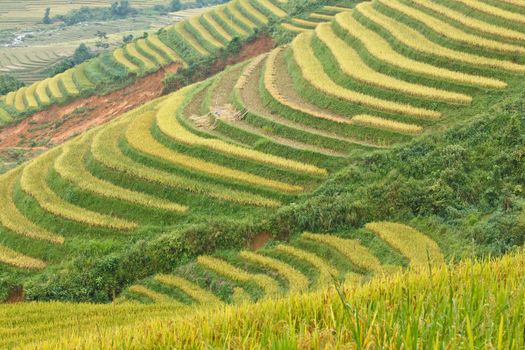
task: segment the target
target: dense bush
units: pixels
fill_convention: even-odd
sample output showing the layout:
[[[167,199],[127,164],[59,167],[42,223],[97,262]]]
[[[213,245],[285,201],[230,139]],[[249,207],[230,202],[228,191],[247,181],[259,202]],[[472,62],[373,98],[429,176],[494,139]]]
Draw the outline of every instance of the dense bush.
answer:
[[[3,74],[1,75],[0,76],[0,96],[5,95],[10,92],[13,91],[17,90],[25,85],[24,83],[20,81],[15,77],[11,75],[7,74]]]

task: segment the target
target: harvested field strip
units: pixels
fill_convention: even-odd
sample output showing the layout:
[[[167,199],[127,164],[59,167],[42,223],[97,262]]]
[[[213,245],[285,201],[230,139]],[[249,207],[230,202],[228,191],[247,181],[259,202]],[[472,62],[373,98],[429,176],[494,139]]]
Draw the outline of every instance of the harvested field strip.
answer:
[[[65,72],[61,74],[61,79],[65,88],[65,89],[69,96],[74,96],[79,94],[80,93],[73,79],[73,69],[70,69]]]
[[[320,24],[315,31],[317,36],[330,50],[336,59],[338,64],[343,72],[357,81],[382,88],[397,91],[406,94],[433,100],[440,100],[452,103],[470,103],[472,98],[466,95],[433,88],[400,80],[384,74],[377,72],[370,67],[362,60],[357,52],[343,40],[338,37],[332,30],[331,24]]]
[[[15,97],[15,101],[14,105],[17,111],[22,112],[24,112],[26,109],[25,95],[26,93],[27,87],[23,87],[18,90],[17,91]]]
[[[312,39],[313,32],[301,34],[295,38],[292,44],[294,58],[297,64],[301,69],[304,79],[321,92],[361,105],[382,111],[410,115],[425,118],[436,118],[440,116],[439,112],[429,110],[382,99],[351,90],[342,87],[333,82],[325,72],[322,64],[315,55],[310,44]]]
[[[140,39],[136,41],[136,43],[137,47],[143,52],[145,52],[149,57],[153,57],[156,63],[159,65],[163,66],[169,63],[165,58],[154,49],[150,47],[145,39]]]
[[[43,105],[47,105],[51,103],[51,100],[47,93],[47,88],[49,80],[50,79],[46,79],[36,83],[34,84],[37,84],[36,89],[36,94],[38,98],[38,99]]]
[[[129,291],[138,295],[144,296],[152,300],[153,302],[158,303],[163,303],[178,304],[178,302],[174,299],[166,295],[152,290],[144,286],[140,285],[134,285],[130,287],[129,286]]]
[[[233,38],[218,22],[217,23],[209,11],[201,16],[216,30],[219,35],[227,41],[231,41]]]
[[[237,191],[230,188],[192,180],[187,178],[179,177],[171,173],[150,168],[140,163],[134,161],[124,155],[118,147],[117,142],[122,130],[128,124],[118,123],[114,123],[101,130],[94,138],[91,149],[94,159],[109,168],[149,182],[160,184],[164,186],[179,189],[209,196],[216,199],[234,202],[247,205],[251,205],[267,207],[278,207],[281,203],[277,201],[263,197],[259,195]]]
[[[140,69],[139,67],[129,60],[127,58],[122,47],[117,49],[113,51],[113,56],[117,62],[121,64],[126,67],[129,71],[134,73],[139,71]]]
[[[200,55],[205,56],[209,54],[209,52],[197,41],[193,35],[184,28],[184,22],[179,22],[174,26],[174,30],[197,51]]]
[[[55,169],[63,178],[79,187],[80,189],[100,195],[104,197],[118,199],[146,207],[175,212],[182,212],[187,210],[188,208],[184,206],[139,192],[129,190],[119,187],[108,182],[97,178],[90,174],[85,167],[83,160],[88,149],[92,138],[91,132],[78,141],[71,142],[63,146],[63,152],[55,161]]]
[[[186,129],[178,122],[176,114],[180,109],[187,97],[187,93],[192,91],[195,87],[191,86],[181,90],[171,96],[159,110],[156,118],[159,129],[165,134],[178,142],[205,147],[237,157],[248,159],[296,171],[317,175],[326,175],[326,170],[307,164],[287,159],[227,143],[218,139],[214,139],[204,138],[192,133]]]
[[[399,122],[393,120],[367,115],[357,115],[351,118],[352,123],[382,129],[387,129],[393,131],[402,133],[415,134],[421,133],[424,129],[420,126],[415,124],[411,124]]]
[[[390,8],[400,12],[424,24],[444,37],[471,45],[487,49],[511,53],[525,53],[525,48],[515,45],[508,44],[488,39],[478,36],[470,34],[455,27],[443,21],[431,16],[412,7],[403,4],[397,0],[376,0],[380,3]],[[525,16],[519,15],[518,17],[525,22]]]
[[[46,182],[48,174],[56,157],[60,154],[61,149],[54,149],[28,163],[24,169],[21,176],[20,183],[22,190],[35,199],[43,209],[57,216],[95,227],[104,227],[122,230],[129,230],[137,227],[137,224],[111,216],[90,211],[66,202],[55,193],[51,189]]]
[[[231,18],[237,20],[243,25],[252,30],[258,26],[255,24],[249,19],[240,12],[236,6],[236,2],[232,0],[227,6],[228,11],[231,13]]]
[[[508,11],[501,8],[484,3],[480,1],[464,0],[455,0],[471,8],[487,14],[501,18],[505,20],[515,22],[521,24],[525,24],[525,15]],[[510,3],[515,4],[518,2],[515,0]],[[524,6],[523,3],[520,2],[520,6]],[[510,0],[503,0],[508,2]]]
[[[378,259],[373,255],[372,255],[368,249],[360,244],[358,240],[344,239],[336,236],[324,234],[314,234],[306,232],[302,236],[303,238],[328,245],[346,257],[356,266],[374,273],[381,273],[383,269]]]
[[[436,242],[424,234],[411,227],[402,224],[390,222],[375,222],[366,224],[365,228],[372,232],[385,241],[409,259],[411,267],[426,267],[430,265],[434,267],[438,267],[444,264],[444,258],[439,247]]]
[[[329,284],[333,282],[333,278],[337,276],[339,273],[336,268],[335,268],[321,258],[314,254],[304,250],[288,245],[281,244],[276,247],[276,250],[283,253],[305,261],[312,265],[315,268],[319,275],[316,283],[317,287],[325,287]]]
[[[265,104],[262,100],[259,89],[263,88],[261,85],[260,77],[262,74],[262,64],[255,60],[248,66],[247,66],[237,85],[241,86],[246,83],[248,85],[239,90],[235,90],[235,98],[238,109],[245,109],[249,112],[243,121],[236,124],[249,131],[271,139],[276,142],[289,147],[333,157],[343,157],[347,155],[348,148],[353,146],[353,141],[329,132],[300,123],[283,117],[277,113],[273,113]],[[264,130],[265,126],[269,126],[271,130],[276,130],[268,132]],[[244,83],[240,80],[248,78]]]
[[[19,235],[33,239],[45,241],[57,244],[61,244],[65,241],[63,237],[47,231],[28,220],[18,209],[13,201],[12,195],[15,184],[21,172],[21,168],[17,168],[7,173],[0,176],[0,201],[2,204],[2,210],[0,210],[0,224],[9,230]]]
[[[399,53],[391,47],[389,43],[379,35],[373,31],[366,28],[353,18],[351,13],[343,13],[336,16],[336,22],[344,31],[361,42],[372,56],[391,65],[408,71],[438,79],[446,80],[468,85],[485,87],[490,88],[504,88],[508,85],[500,80],[449,70],[411,59]],[[375,13],[371,11],[370,7],[361,7],[358,12],[364,15],[383,27],[393,33],[394,28],[402,25],[395,22],[391,22],[384,16],[385,21],[376,21]],[[414,32],[406,35],[406,42],[413,46],[412,39],[415,37],[420,45],[425,38]],[[374,13],[374,18],[370,15]]]
[[[186,66],[187,64],[177,53],[161,41],[159,37],[156,35],[151,34],[146,38],[147,42],[166,54],[172,62],[177,62],[181,63]]]
[[[188,24],[190,24],[197,32],[202,38],[205,42],[211,45],[216,48],[220,48],[224,45],[216,39],[200,22],[199,19],[201,17],[193,17],[188,20]],[[203,44],[201,45],[205,47],[205,43],[201,43]]]
[[[234,21],[233,22],[233,18],[229,18],[225,12],[225,6],[221,6],[215,10],[216,15],[223,21],[228,25],[240,36],[246,36],[248,33]]]
[[[158,282],[167,286],[174,287],[181,290],[190,297],[198,303],[203,305],[222,304],[222,301],[218,298],[212,293],[208,291],[201,288],[195,284],[183,278],[173,275],[158,274],[153,279]]]
[[[164,146],[155,140],[149,132],[149,130],[155,118],[155,112],[149,112],[142,115],[131,122],[126,132],[126,138],[131,146],[137,150],[180,166],[196,171],[219,177],[226,178],[258,186],[261,186],[284,192],[299,192],[304,189],[300,186],[293,185],[269,179],[252,174],[222,166],[183,154],[179,153]]]
[[[325,21],[331,21],[335,15],[330,15],[319,13],[311,13],[309,16],[309,18]]]
[[[15,251],[5,246],[0,245],[0,263],[2,263],[23,269],[29,269],[33,270],[42,269],[46,267],[46,263],[38,259],[33,258],[22,254]]]
[[[55,75],[54,77],[50,78],[48,86],[53,98],[58,99],[63,99],[64,97],[62,92],[58,85],[60,80],[60,75]]]
[[[415,3],[453,20],[465,26],[478,31],[498,36],[504,38],[515,40],[525,41],[525,33],[502,27],[485,22],[469,16],[468,14],[454,10],[443,5],[425,0],[411,0],[411,2]]]
[[[39,105],[37,100],[35,96],[36,95],[36,91],[37,83],[34,83],[28,87],[25,91],[25,98],[27,102],[28,107],[31,108],[37,108]]]
[[[250,4],[249,0],[236,0],[236,4],[241,8],[245,10],[247,14],[254,18],[259,22],[263,24],[267,24],[268,22],[268,18],[258,10]]]
[[[266,297],[276,296],[281,294],[280,288],[277,282],[269,276],[262,274],[252,274],[238,268],[223,260],[208,256],[199,256],[197,260],[198,264],[234,281],[241,282],[253,282],[259,286],[265,293]]]
[[[126,46],[126,48],[127,52],[133,57],[137,59],[143,63],[145,68],[147,71],[152,70],[156,68],[156,64],[148,58],[140,53],[137,49],[137,43],[131,43]]]
[[[266,8],[274,15],[281,18],[287,16],[287,13],[277,6],[273,4],[270,0],[257,0],[257,2]]]

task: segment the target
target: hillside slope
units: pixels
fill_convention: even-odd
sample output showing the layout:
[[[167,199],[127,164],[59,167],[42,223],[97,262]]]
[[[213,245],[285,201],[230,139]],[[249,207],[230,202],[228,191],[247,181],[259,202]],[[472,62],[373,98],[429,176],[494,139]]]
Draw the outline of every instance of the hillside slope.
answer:
[[[267,349],[324,348],[373,348],[392,349],[422,347],[465,349],[487,348],[518,349],[525,347],[523,332],[524,302],[522,273],[524,266],[523,251],[496,260],[476,262],[468,260],[456,266],[417,270],[377,279],[360,287],[340,286],[337,292],[332,288],[311,294],[300,295],[296,294],[281,300],[272,299],[236,307],[222,306],[202,309],[191,312],[181,308],[178,314],[173,304],[166,303],[159,306],[173,315],[160,313],[159,307],[129,304],[118,306],[79,306],[92,314],[77,314],[77,324],[98,324],[96,331],[79,330],[76,326],[62,328],[62,337],[57,337],[58,328],[53,326],[70,317],[71,309],[63,304],[28,304],[3,308],[1,318],[13,319],[17,312],[47,314],[45,326],[37,340],[20,338],[19,349],[60,349],[65,348],[88,349],[150,349],[186,347],[198,349],[219,348]],[[25,319],[13,320],[9,329],[21,336],[26,329],[39,329],[43,320]]]
[[[32,291],[34,298],[67,298],[71,300],[108,300],[136,279],[185,262],[219,248],[240,248],[278,207],[302,203],[306,194],[319,187],[329,177],[367,155],[390,155],[388,148],[405,144],[421,137],[468,120],[509,96],[516,96],[523,87],[525,67],[523,38],[518,33],[525,12],[517,6],[500,4],[503,14],[513,13],[513,30],[496,16],[478,15],[466,7],[456,8],[449,2],[438,9],[428,9],[407,0],[363,2],[353,10],[337,14],[334,20],[297,36],[291,44],[232,67],[213,77],[141,106],[107,124],[85,133],[0,177],[0,195],[5,209],[0,214],[2,240],[0,254],[3,274],[9,285],[33,278],[60,278],[56,272],[78,269],[72,263],[76,258],[121,254],[136,242],[153,241],[162,233],[171,233],[180,246],[170,258],[147,257],[134,275],[101,287],[99,292],[88,289],[69,294],[60,288],[46,287],[47,281]],[[441,200],[458,190],[446,183],[462,178],[451,170],[450,174],[434,186],[438,199],[430,204],[438,209]],[[211,221],[221,222],[219,231],[230,238],[218,238],[198,225]],[[300,227],[286,230],[293,222],[285,222],[270,229],[272,233],[285,238]],[[392,205],[377,211],[383,214],[404,205],[401,198]],[[475,35],[470,32],[481,22],[488,24],[486,31]],[[365,222],[351,223],[355,226],[387,217],[374,217],[370,211]],[[232,2],[223,9],[235,10],[242,2]],[[451,162],[462,152],[452,149]],[[464,13],[460,20],[453,19],[455,13]],[[148,44],[141,40],[133,44],[138,47]],[[156,264],[148,264],[148,259],[159,259]],[[201,25],[193,22],[193,30]]]

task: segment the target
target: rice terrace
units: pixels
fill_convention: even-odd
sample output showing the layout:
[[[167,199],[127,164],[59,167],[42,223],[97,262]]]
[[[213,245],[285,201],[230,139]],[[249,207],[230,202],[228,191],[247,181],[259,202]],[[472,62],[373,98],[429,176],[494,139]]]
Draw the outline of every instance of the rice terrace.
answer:
[[[63,0],[0,2],[0,349],[525,349],[525,249],[525,0]]]

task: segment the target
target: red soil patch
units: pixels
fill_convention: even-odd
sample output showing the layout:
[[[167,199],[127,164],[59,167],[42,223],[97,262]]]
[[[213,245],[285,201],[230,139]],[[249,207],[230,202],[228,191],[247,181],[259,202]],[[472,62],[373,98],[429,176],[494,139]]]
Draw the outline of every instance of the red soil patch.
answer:
[[[0,149],[21,147],[32,149],[30,145],[48,139],[47,147],[58,144],[88,129],[104,123],[125,112],[161,95],[162,91],[162,79],[167,72],[175,72],[181,64],[170,64],[157,72],[140,78],[131,85],[103,96],[93,96],[86,98],[80,98],[64,105],[54,105],[49,109],[38,112],[18,123],[0,130]]]
[[[259,250],[260,249],[265,246],[268,241],[272,238],[271,234],[267,232],[260,232],[250,241],[249,245],[249,249],[253,251]]]
[[[24,301],[24,292],[22,287],[20,285],[19,287],[15,287],[15,288],[11,290],[7,299],[5,302],[10,304],[19,303]]]
[[[167,66],[156,72],[140,78],[134,83],[126,87],[103,96],[94,96],[77,99],[65,105],[55,105],[46,110],[38,112],[18,123],[0,130],[0,152],[4,153],[10,149],[25,150],[25,158],[31,158],[37,150],[41,151],[61,143],[74,136],[94,127],[102,124],[128,111],[162,95],[163,91],[163,85],[162,81],[166,73],[172,73],[177,71],[180,65],[175,63]],[[240,62],[268,51],[275,47],[272,39],[267,36],[262,36],[242,46],[239,53],[217,61],[207,69],[206,78],[222,70],[228,65]]]

